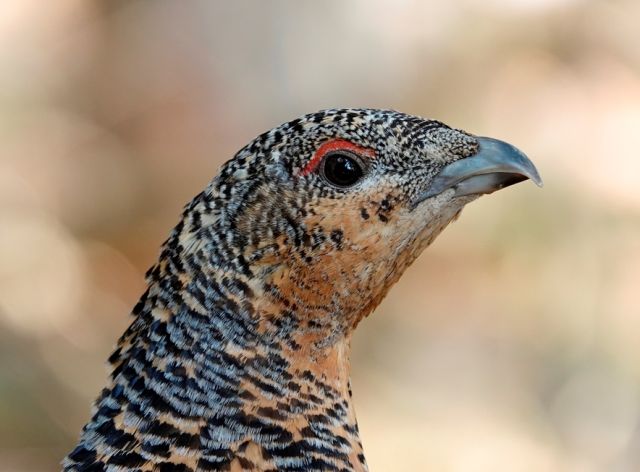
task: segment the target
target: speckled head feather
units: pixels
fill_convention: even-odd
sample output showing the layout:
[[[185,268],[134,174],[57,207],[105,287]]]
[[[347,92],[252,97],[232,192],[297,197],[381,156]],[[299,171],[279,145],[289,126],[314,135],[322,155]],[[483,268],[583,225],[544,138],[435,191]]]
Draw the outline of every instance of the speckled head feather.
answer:
[[[345,109],[322,111],[288,122],[256,138],[225,164],[207,188],[185,207],[182,218],[163,246],[159,261],[147,274],[148,288],[133,311],[135,318],[110,358],[110,381],[95,405],[93,417],[83,430],[79,444],[64,461],[65,470],[90,471],[113,470],[203,471],[208,470],[337,471],[366,469],[351,398],[349,382],[349,340],[356,325],[374,309],[412,261],[476,195],[457,196],[453,187],[427,199],[423,196],[436,175],[455,161],[473,158],[480,146],[477,137],[437,122],[392,111]],[[329,173],[329,157],[347,159],[359,177],[348,185],[337,185]]]

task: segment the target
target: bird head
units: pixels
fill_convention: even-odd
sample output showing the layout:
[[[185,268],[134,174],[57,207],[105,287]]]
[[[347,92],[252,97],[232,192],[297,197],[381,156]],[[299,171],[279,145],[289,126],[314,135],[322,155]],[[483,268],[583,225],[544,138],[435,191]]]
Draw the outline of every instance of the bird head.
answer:
[[[349,334],[361,319],[372,311],[411,263],[460,212],[465,205],[479,196],[529,178],[540,184],[540,179],[534,166],[522,153],[509,144],[488,138],[480,138],[441,123],[392,111],[361,109],[324,110],[293,120],[258,137],[228,161],[206,191],[186,211],[184,220],[194,222],[193,213],[197,214],[197,225],[188,225],[181,229],[187,240],[209,242],[201,247],[210,255],[211,267],[218,272],[244,272],[243,285],[254,298],[254,315],[277,326],[284,312],[295,313],[294,329],[308,342],[323,346]]]
[[[65,461],[65,470],[102,470],[109,467],[169,470],[367,470],[353,410],[349,380],[349,338],[357,323],[374,309],[405,269],[442,230],[474,198],[528,178],[541,183],[533,164],[515,148],[500,141],[477,137],[436,122],[391,111],[348,109],[323,111],[294,120],[259,136],[228,161],[207,188],[185,207],[183,217],[163,247],[159,262],[148,272],[148,287],[133,311],[136,316],[110,357],[112,383],[97,400],[94,417],[83,430],[81,442]]]

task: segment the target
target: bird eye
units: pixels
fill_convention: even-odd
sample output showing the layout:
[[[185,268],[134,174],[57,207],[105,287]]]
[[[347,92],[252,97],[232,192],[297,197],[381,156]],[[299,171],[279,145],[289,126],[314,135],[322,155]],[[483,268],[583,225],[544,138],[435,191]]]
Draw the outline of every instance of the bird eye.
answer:
[[[340,152],[333,152],[324,157],[321,173],[328,182],[339,187],[348,187],[353,185],[359,181],[364,174],[363,168],[355,156],[350,153],[342,151]]]

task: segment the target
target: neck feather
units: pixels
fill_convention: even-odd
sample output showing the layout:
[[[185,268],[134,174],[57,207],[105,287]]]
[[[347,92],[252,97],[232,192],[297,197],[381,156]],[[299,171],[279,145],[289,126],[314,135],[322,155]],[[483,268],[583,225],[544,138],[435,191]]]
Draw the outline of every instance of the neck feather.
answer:
[[[84,429],[80,444],[67,460],[67,467],[81,462],[83,457],[98,461],[135,467],[145,463],[167,463],[183,465],[188,470],[220,470],[237,467],[250,470],[366,470],[349,387],[349,338],[343,336],[323,345],[320,341],[325,334],[321,329],[299,329],[302,324],[302,309],[278,299],[278,290],[266,284],[251,283],[256,279],[246,263],[235,254],[233,260],[211,264],[209,252],[200,249],[185,255],[179,229],[167,242],[160,262],[148,273],[149,287],[134,309],[135,320],[124,334],[110,360],[112,367],[110,383],[96,403],[95,415]]]

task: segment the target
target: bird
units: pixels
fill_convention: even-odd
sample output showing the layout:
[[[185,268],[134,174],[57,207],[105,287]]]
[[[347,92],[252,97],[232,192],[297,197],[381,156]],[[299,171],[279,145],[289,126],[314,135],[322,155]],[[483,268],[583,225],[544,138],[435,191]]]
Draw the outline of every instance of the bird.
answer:
[[[108,382],[94,404],[91,418],[82,430],[77,446],[62,461],[64,471],[368,471],[358,430],[350,382],[350,342],[356,326],[375,309],[404,271],[462,210],[464,206],[480,196],[528,179],[542,186],[536,167],[519,149],[501,140],[479,137],[436,121],[389,110],[348,108],[323,110],[297,118],[258,136],[226,162],[204,190],[185,206],[180,220],[162,246],[158,261],[146,273],[147,288],[131,312],[133,319],[110,356]]]

